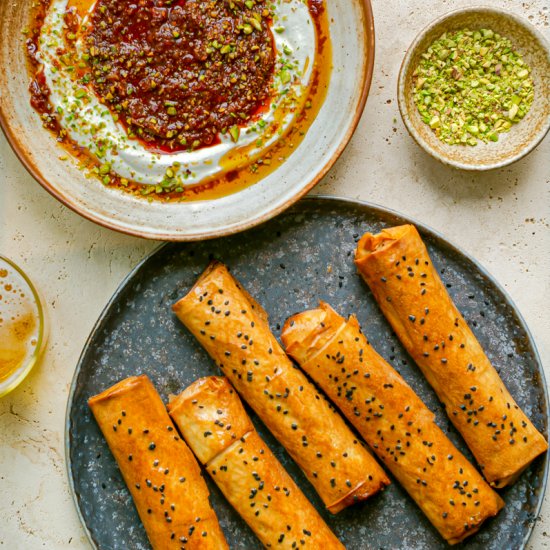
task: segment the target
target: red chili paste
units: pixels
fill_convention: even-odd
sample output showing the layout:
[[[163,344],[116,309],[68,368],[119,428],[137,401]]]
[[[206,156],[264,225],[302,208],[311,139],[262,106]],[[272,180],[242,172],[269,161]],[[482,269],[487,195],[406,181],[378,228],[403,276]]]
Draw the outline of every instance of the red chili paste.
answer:
[[[264,1],[247,2],[228,0],[98,0],[94,8],[86,38],[92,75],[92,83],[98,95],[126,127],[130,136],[136,136],[149,145],[165,150],[195,149],[215,143],[220,132],[225,132],[234,125],[245,125],[270,97],[270,84],[275,64],[274,42],[269,26],[269,12]]]

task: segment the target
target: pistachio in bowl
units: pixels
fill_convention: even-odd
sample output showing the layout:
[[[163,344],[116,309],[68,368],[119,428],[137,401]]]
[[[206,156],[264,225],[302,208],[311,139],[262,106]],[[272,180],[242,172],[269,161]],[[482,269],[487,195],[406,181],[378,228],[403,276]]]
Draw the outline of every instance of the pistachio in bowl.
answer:
[[[419,34],[407,52],[400,71],[398,93],[400,111],[409,133],[428,153],[445,163],[463,169],[484,170],[505,166],[526,155],[540,142],[550,127],[550,62],[548,48],[543,37],[531,26],[512,14],[492,8],[471,8],[452,12],[438,19]]]

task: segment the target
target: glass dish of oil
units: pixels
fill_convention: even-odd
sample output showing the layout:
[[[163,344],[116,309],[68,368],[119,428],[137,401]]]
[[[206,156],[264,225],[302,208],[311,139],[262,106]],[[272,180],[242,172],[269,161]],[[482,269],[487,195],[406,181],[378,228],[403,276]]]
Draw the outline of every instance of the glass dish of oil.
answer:
[[[26,274],[15,264],[10,260],[0,255],[0,397],[4,396],[15,388],[28,374],[38,361],[45,346],[46,338],[46,324],[42,302],[38,293]]]

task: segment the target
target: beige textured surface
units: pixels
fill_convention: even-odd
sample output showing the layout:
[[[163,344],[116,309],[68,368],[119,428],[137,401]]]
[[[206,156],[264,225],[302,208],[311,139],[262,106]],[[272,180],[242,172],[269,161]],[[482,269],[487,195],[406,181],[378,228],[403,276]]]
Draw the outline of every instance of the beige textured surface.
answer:
[[[113,233],[85,221],[56,202],[26,174],[4,140],[0,136],[0,251],[21,264],[44,293],[51,322],[50,344],[42,364],[15,392],[0,401],[0,549],[12,550],[89,548],[73,507],[66,480],[63,445],[65,403],[72,374],[81,349],[94,322],[122,278],[156,244]],[[435,16],[470,2],[458,0],[437,1],[430,4],[419,0],[373,1],[378,42],[375,75],[365,113],[356,135],[340,161],[315,192],[343,195],[383,204],[431,225],[480,261],[510,293],[531,328],[550,379],[550,140],[548,136],[531,155],[511,167],[486,174],[467,174],[442,166],[419,149],[407,134],[399,117],[396,101],[396,82],[400,61],[415,33]],[[550,6],[547,0],[514,0],[488,1],[484,3],[498,5],[524,15],[550,39]],[[548,495],[529,548],[550,548],[550,498]]]

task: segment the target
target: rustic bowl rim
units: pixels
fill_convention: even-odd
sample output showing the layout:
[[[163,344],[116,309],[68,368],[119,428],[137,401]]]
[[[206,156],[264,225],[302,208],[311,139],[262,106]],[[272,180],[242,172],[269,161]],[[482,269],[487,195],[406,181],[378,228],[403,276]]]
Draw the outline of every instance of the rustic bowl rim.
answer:
[[[398,105],[401,117],[409,134],[423,150],[444,164],[460,169],[472,171],[486,171],[507,166],[519,160],[529,154],[544,138],[550,130],[550,112],[546,115],[546,120],[539,132],[523,146],[519,152],[500,161],[489,164],[477,164],[457,161],[439,153],[428,144],[416,130],[408,115],[409,111],[405,97],[405,77],[410,67],[412,59],[418,50],[420,44],[428,33],[438,26],[449,20],[466,13],[484,13],[489,12],[497,16],[510,18],[536,38],[542,50],[546,52],[547,56],[550,60],[550,44],[544,36],[535,26],[511,11],[486,5],[479,5],[451,10],[434,19],[420,30],[408,48],[400,66],[397,84],[397,91]]]
[[[213,230],[194,233],[190,232],[184,235],[169,232],[157,233],[150,233],[146,227],[139,228],[127,227],[113,219],[105,219],[94,212],[75,203],[71,197],[66,196],[55,187],[42,173],[39,167],[30,157],[18,138],[16,130],[8,122],[8,115],[0,101],[0,127],[13,151],[29,174],[47,191],[55,198],[74,212],[99,225],[118,232],[147,239],[161,241],[196,241],[216,238],[244,231],[265,222],[274,217],[291,206],[312,189],[328,172],[342,154],[352,137],[363,114],[373,77],[375,56],[375,34],[374,19],[371,0],[357,0],[362,12],[363,36],[366,48],[366,54],[363,64],[361,88],[359,99],[354,115],[345,134],[334,152],[316,172],[307,183],[300,188],[293,196],[281,204],[259,216],[253,216],[237,224]]]

